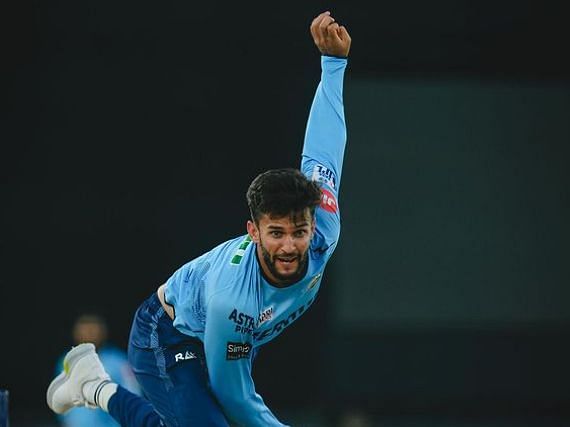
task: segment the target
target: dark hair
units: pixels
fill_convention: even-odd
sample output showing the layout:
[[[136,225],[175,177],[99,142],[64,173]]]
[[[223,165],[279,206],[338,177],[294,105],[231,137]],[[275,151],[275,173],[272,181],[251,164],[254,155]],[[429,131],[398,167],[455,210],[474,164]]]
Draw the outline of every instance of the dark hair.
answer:
[[[310,180],[297,169],[288,168],[269,170],[257,176],[250,185],[247,191],[246,196],[252,219],[257,223],[263,214],[267,214],[272,217],[283,217],[290,214],[294,219],[308,208],[312,217],[317,206],[320,202],[321,192],[318,184]]]

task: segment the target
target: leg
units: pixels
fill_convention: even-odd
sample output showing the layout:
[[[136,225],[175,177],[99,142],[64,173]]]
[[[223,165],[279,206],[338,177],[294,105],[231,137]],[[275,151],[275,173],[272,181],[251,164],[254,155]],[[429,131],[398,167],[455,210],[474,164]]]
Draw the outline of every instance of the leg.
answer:
[[[135,316],[129,342],[129,361],[146,398],[150,401],[157,412],[168,427],[201,426],[227,427],[229,425],[218,403],[210,389],[203,348],[200,342],[177,331],[172,325],[172,320],[167,316],[155,294],[140,307]]]
[[[78,345],[68,352],[64,359],[64,371],[53,380],[47,391],[47,401],[49,408],[60,415],[77,406],[86,406],[92,408],[100,407],[111,414],[123,427],[158,427],[164,425],[150,403],[111,382],[97,355],[93,344],[88,343]]]
[[[133,394],[111,382],[97,355],[93,344],[81,344],[69,351],[64,360],[64,371],[52,381],[47,392],[48,407],[60,415],[77,406],[100,407],[111,414],[123,427],[180,427],[202,425],[225,427],[229,425],[218,403],[210,389],[203,350],[200,343],[178,332],[154,295],[139,308],[134,321],[129,344],[129,358],[136,376],[149,402]]]
[[[135,369],[135,375],[146,397],[164,420],[167,426],[172,427],[199,426],[227,427],[228,424],[219,405],[213,396],[207,384],[207,378],[200,360],[196,358],[181,360],[173,366],[164,366],[161,375],[160,359],[156,359],[154,353],[138,350],[129,352],[133,365],[139,367],[149,361],[155,365],[152,370],[147,368],[143,374],[140,370]],[[165,360],[171,358],[175,360],[177,354],[183,354],[196,355],[197,351],[190,345],[183,350],[179,348],[172,351],[166,350]]]
[[[132,393],[119,385],[116,392],[109,400],[108,405],[108,412],[122,427],[156,427],[165,425],[158,414],[154,409],[151,403],[144,399]]]

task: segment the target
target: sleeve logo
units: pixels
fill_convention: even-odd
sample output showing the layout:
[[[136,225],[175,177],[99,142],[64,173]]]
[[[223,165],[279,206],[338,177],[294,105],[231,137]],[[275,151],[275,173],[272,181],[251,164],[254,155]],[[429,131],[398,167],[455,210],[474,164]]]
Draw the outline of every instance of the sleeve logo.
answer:
[[[252,240],[251,238],[248,234],[243,241],[240,244],[234,255],[231,260],[230,263],[234,265],[238,265],[240,264],[245,253],[245,251],[251,242]]]
[[[236,360],[244,358],[249,358],[252,347],[251,343],[227,342],[226,360]]]
[[[336,188],[336,179],[335,175],[332,170],[329,169],[322,165],[318,164],[314,166],[312,176],[312,180],[317,182],[322,183],[328,186],[335,191]]]
[[[333,193],[325,189],[321,189],[322,193],[320,207],[324,209],[326,211],[332,213],[336,213],[338,209],[337,202],[337,201]]]

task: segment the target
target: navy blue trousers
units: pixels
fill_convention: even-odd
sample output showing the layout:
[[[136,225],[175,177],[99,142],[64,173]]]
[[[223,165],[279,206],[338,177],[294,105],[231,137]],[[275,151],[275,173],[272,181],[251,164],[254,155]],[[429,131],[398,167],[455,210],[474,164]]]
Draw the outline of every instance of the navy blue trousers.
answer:
[[[110,400],[108,405],[109,413],[124,427],[145,427],[166,426],[171,427],[200,426],[225,427],[230,426],[210,388],[202,342],[181,333],[174,328],[171,320],[162,307],[155,292],[137,309],[131,330],[128,352],[129,360],[145,398],[137,396],[120,387]]]

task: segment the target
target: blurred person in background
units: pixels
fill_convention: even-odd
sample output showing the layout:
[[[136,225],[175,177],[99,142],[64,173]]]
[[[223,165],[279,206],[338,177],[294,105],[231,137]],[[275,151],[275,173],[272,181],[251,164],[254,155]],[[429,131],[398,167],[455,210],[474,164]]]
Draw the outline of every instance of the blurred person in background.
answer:
[[[361,410],[348,410],[341,415],[338,425],[338,427],[373,427],[373,423],[369,415],[365,411]]]
[[[135,394],[139,394],[139,386],[128,362],[126,352],[119,348],[107,343],[108,333],[107,323],[101,316],[92,314],[85,314],[77,318],[72,329],[72,335],[74,346],[83,343],[94,343],[103,366],[113,381]],[[92,410],[84,407],[57,417],[63,427],[115,427],[120,426],[108,413],[100,409]],[[57,364],[56,373],[62,372],[63,367],[64,355],[62,355]]]

